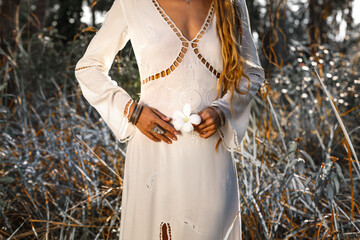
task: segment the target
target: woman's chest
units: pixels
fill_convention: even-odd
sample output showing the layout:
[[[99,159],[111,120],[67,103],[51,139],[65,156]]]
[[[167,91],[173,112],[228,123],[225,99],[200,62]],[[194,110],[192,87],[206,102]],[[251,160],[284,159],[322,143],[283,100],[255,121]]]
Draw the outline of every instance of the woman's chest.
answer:
[[[193,40],[197,35],[201,29],[211,9],[212,5],[212,0],[199,0],[195,1],[181,0],[174,0],[170,1],[166,0],[152,0],[154,4],[158,5],[158,10],[166,15],[166,17],[170,18],[172,22],[178,29],[187,40]]]
[[[207,61],[211,61],[215,67],[221,67],[221,48],[219,39],[216,30],[216,16],[213,4],[211,4],[203,21],[193,38],[189,40],[177,24],[170,17],[156,0],[126,0],[125,9],[135,9],[132,11],[127,11],[128,32],[138,63],[142,64],[159,65],[167,64],[168,65],[177,60],[181,60],[186,55],[191,55],[201,61],[204,55]]]

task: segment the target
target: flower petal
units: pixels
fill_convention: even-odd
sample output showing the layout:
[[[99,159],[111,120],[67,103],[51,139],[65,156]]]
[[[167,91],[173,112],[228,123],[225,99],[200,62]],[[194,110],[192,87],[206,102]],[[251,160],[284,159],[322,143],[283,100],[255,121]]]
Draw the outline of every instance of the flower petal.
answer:
[[[191,113],[191,108],[190,103],[189,105],[188,103],[184,105],[183,108],[183,112],[185,116],[185,117],[189,117]]]
[[[186,133],[191,133],[194,129],[193,125],[189,122],[185,122],[182,127],[182,131],[184,131]]]
[[[172,118],[175,120],[182,120],[182,122],[185,118],[185,117],[184,113],[178,110],[176,110],[173,114]]]
[[[182,126],[183,128],[184,123],[183,119],[178,119],[173,122],[174,127],[177,131],[181,130]]]
[[[197,114],[192,114],[189,118],[189,120],[192,124],[197,125],[201,123],[201,117]]]

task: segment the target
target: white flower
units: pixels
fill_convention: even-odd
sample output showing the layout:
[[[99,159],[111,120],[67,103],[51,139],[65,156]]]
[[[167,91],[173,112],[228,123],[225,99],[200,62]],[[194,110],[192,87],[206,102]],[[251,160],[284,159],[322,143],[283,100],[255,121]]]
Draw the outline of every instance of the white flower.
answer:
[[[199,125],[201,121],[201,117],[197,114],[191,114],[191,108],[190,104],[185,104],[183,107],[183,111],[176,110],[173,114],[173,118],[174,122],[173,122],[175,130],[181,130],[186,133],[191,133],[194,129],[193,125]]]

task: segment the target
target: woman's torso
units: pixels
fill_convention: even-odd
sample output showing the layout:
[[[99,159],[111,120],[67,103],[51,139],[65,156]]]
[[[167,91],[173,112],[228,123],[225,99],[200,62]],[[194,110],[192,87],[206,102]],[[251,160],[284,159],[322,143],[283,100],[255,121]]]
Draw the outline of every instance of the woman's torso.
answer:
[[[171,116],[174,110],[179,109],[186,103],[190,103],[193,112],[198,112],[215,100],[217,95],[217,80],[222,69],[221,45],[216,30],[216,17],[213,2],[211,5],[201,29],[196,37],[190,41],[184,37],[179,29],[162,8],[156,0],[124,0],[125,9],[136,9],[135,13],[127,14],[128,30],[129,35],[137,61],[140,73],[141,83],[141,101],[142,103],[156,108],[165,114]]]

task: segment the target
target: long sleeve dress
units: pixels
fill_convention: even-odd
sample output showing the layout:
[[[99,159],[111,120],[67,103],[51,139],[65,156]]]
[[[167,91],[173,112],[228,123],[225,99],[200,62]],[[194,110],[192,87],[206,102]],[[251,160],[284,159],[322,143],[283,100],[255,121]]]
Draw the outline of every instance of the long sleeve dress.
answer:
[[[251,34],[245,0],[236,0],[237,10],[241,13],[243,37],[241,43],[241,55],[247,61],[243,66],[245,74],[250,78],[250,89],[247,95],[236,94],[232,101],[234,114],[232,114],[229,100],[230,93],[217,100],[217,82],[223,67],[220,41],[216,29],[216,14],[212,3],[202,27],[195,38],[190,40],[186,38],[156,0],[115,0],[102,26],[90,43],[84,55],[77,63],[75,73],[84,96],[97,110],[119,141],[128,141],[124,173],[120,233],[120,240],[145,240],[162,239],[164,225],[169,239],[182,240],[223,240],[229,231],[228,239],[237,240],[241,238],[238,214],[240,210],[238,181],[235,164],[230,153],[236,150],[247,129],[250,109],[250,102],[262,83],[264,75]],[[124,47],[128,40],[131,41],[139,68],[141,81],[141,96],[139,102],[144,105],[154,107],[164,114],[171,117],[175,110],[181,110],[186,103],[190,104],[192,113],[196,113],[211,105],[217,105],[225,113],[226,123],[211,138],[203,139],[196,132],[188,133],[181,133],[173,144],[154,142],[141,133],[136,127],[129,123],[124,115],[125,108],[131,98],[127,92],[108,76],[108,72],[118,51]],[[245,79],[241,83],[241,90],[247,91],[249,82]],[[216,152],[215,146],[220,136],[223,143]]]

